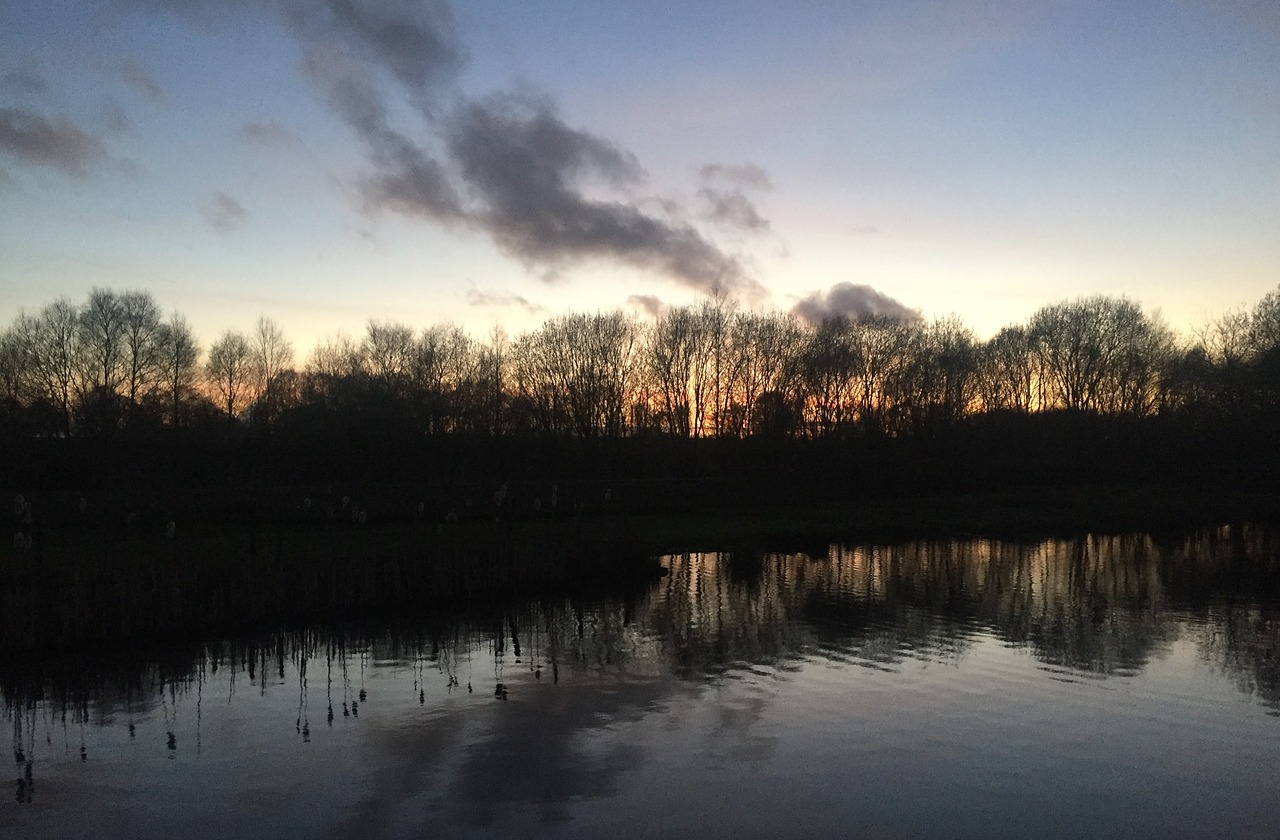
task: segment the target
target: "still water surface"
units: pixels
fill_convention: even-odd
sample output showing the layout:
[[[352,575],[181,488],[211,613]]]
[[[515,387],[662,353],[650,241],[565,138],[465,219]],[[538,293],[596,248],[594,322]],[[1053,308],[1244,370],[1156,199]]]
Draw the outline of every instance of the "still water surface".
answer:
[[[1096,537],[1023,545],[981,540],[882,546],[836,546],[803,554],[715,553],[665,557],[669,574],[647,592],[623,599],[559,597],[369,628],[320,628],[224,642],[110,663],[78,663],[33,677],[4,676],[5,723],[12,727],[16,770],[0,808],[0,835],[8,837],[667,837],[682,833],[699,837],[1280,837],[1280,540],[1263,530],[1236,528],[1162,542],[1144,536]]]

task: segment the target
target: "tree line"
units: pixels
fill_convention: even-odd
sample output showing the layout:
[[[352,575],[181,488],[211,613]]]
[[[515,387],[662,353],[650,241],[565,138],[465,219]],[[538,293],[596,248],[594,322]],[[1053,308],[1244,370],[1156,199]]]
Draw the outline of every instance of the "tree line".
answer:
[[[361,336],[324,339],[299,366],[291,343],[275,320],[262,316],[248,331],[226,330],[204,349],[181,313],[165,314],[150,292],[98,289],[78,304],[64,298],[18,316],[0,335],[0,415],[10,434],[40,437],[103,436],[134,426],[149,428],[205,426],[218,421],[268,432],[294,427],[306,416],[361,413],[429,435],[460,433],[598,438],[656,435],[677,438],[908,438],[936,434],[982,416],[1066,411],[1137,418],[1176,415],[1204,422],[1247,421],[1272,416],[1280,405],[1280,291],[1271,292],[1254,306],[1225,314],[1192,335],[1180,335],[1130,299],[1098,296],[1054,303],[983,342],[958,319],[833,318],[807,325],[788,313],[743,311],[719,297],[669,310],[648,322],[617,311],[560,315],[513,339],[498,329],[479,341],[451,323],[418,330],[405,323],[370,320]]]

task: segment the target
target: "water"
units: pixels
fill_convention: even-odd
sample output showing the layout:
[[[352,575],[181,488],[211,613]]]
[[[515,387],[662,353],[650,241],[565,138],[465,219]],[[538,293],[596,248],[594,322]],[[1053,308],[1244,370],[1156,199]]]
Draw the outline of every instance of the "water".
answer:
[[[5,722],[14,729],[14,781],[0,807],[0,835],[8,837],[599,837],[778,837],[1280,837],[1276,800],[1280,762],[1280,542],[1263,530],[1225,529],[1163,543],[1143,536],[1092,538],[1027,545],[977,541],[825,548],[805,554],[698,554],[663,558],[670,571],[649,593],[629,600],[554,598],[367,627],[316,628],[103,661],[52,663],[39,675],[4,675]]]

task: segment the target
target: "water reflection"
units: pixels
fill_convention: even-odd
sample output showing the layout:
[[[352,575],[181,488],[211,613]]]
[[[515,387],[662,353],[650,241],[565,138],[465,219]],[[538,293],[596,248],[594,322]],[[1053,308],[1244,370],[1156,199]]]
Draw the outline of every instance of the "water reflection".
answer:
[[[1146,535],[1090,537],[1026,545],[987,540],[919,542],[898,546],[832,546],[824,556],[708,554],[666,558],[671,571],[651,603],[646,622],[667,642],[674,669],[684,677],[716,674],[735,661],[777,663],[816,651],[821,655],[870,667],[890,667],[906,658],[960,658],[978,630],[988,629],[1010,644],[1028,648],[1047,665],[1107,675],[1134,673],[1194,625],[1206,654],[1230,671],[1251,673],[1250,687],[1275,706],[1277,677],[1271,652],[1276,651],[1280,569],[1274,537],[1261,532],[1224,529],[1163,544]]]
[[[991,707],[957,705],[960,697],[1000,706],[1028,747],[1047,751],[1059,735],[1043,733],[1029,697],[1065,719],[1086,714],[1077,683],[1141,680],[1156,709],[1119,738],[1138,738],[1178,714],[1218,720],[1217,701],[1156,694],[1185,670],[1201,667],[1274,716],[1280,711],[1280,553],[1269,531],[1239,527],[1166,540],[1141,535],[1092,537],[1026,545],[985,540],[921,542],[895,546],[838,546],[806,553],[727,552],[666,556],[667,576],[640,598],[546,598],[361,626],[309,628],[238,640],[133,652],[121,658],[49,662],[0,672],[5,717],[12,727],[15,768],[12,824],[67,834],[109,815],[124,832],[146,834],[332,836],[398,836],[536,825],[548,832],[602,828],[655,797],[654,826],[701,825],[676,776],[690,769],[734,777],[733,795],[750,805],[756,774],[776,780],[779,773],[848,773],[853,750],[864,769],[882,761],[890,777],[905,743],[915,769],[972,766],[976,748],[999,753],[988,769],[994,779],[1014,761],[989,735]],[[835,724],[861,735],[828,756],[822,733]],[[876,706],[929,708],[933,717],[907,725]],[[206,818],[229,809],[239,815],[214,831]],[[761,834],[770,821],[746,821],[738,829]],[[1096,747],[1077,746],[1076,759],[1094,761]],[[1030,670],[1001,650],[1030,656]]]

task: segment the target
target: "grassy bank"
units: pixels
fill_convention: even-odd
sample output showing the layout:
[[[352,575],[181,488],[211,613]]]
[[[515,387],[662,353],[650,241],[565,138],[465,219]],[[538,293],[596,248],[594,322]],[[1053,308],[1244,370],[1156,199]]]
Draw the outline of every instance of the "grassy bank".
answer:
[[[1175,486],[1043,488],[1016,493],[854,498],[831,504],[700,504],[695,510],[655,504],[680,488],[582,485],[556,490],[593,503],[561,501],[551,509],[547,487],[510,486],[497,502],[487,488],[455,488],[430,502],[445,518],[427,514],[422,488],[379,485],[351,489],[289,488],[232,494],[174,494],[126,513],[104,498],[50,497],[37,500],[32,545],[9,549],[0,599],[0,652],[15,656],[55,648],[116,645],[177,635],[195,636],[385,610],[453,605],[471,600],[582,586],[642,587],[660,573],[654,555],[694,550],[823,551],[830,542],[887,543],[911,539],[986,537],[1032,539],[1091,532],[1145,531],[1171,534],[1233,521],[1280,522],[1280,496]]]

